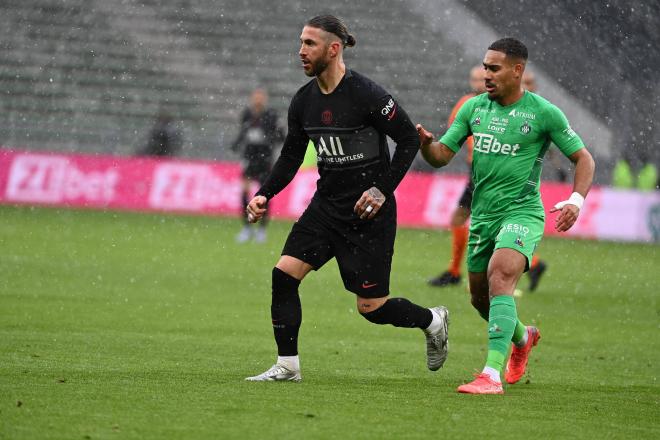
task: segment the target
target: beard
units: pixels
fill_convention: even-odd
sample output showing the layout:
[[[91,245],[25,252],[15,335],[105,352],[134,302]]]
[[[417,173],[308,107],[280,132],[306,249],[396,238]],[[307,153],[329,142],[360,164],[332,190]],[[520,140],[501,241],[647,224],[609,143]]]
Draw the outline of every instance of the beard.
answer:
[[[305,71],[306,76],[310,77],[314,77],[318,76],[324,72],[329,65],[329,61],[327,61],[327,47],[322,56],[320,56],[318,60],[314,62],[310,61],[310,67],[309,71]]]
[[[311,64],[311,68],[309,72],[305,71],[305,74],[310,77],[314,77],[318,76],[324,72],[328,66],[328,63],[320,60],[315,63],[309,63]]]

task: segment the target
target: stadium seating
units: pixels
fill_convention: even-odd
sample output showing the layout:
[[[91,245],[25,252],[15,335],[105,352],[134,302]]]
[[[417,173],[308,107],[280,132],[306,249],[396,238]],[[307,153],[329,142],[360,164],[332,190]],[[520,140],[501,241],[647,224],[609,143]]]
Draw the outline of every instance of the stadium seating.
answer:
[[[6,0],[0,6],[0,30],[2,53],[0,60],[0,87],[3,91],[0,119],[0,144],[28,149],[129,154],[141,147],[158,111],[164,109],[175,115],[184,129],[184,157],[231,158],[228,146],[235,135],[238,116],[252,87],[263,85],[271,92],[271,103],[284,117],[291,95],[308,79],[302,74],[297,57],[299,31],[307,18],[321,12],[332,12],[345,18],[359,44],[346,52],[347,64],[373,78],[397,97],[414,119],[439,131],[455,99],[464,92],[467,67],[476,60],[461,62],[458,49],[447,45],[439,34],[427,39],[421,37],[417,19],[400,3],[395,2],[384,9],[379,1],[335,1],[331,7],[320,1],[251,1],[248,8],[243,1],[183,0],[144,0],[139,2],[67,0]]]
[[[468,59],[442,30],[430,30],[409,2],[393,2],[337,0],[330,4],[319,0],[250,0],[51,0],[4,0],[0,5],[0,145],[39,150],[132,154],[144,145],[158,111],[169,111],[182,126],[185,141],[181,155],[189,158],[236,159],[228,147],[237,133],[237,120],[251,90],[259,84],[270,90],[271,104],[284,119],[291,95],[308,79],[302,74],[297,56],[299,31],[307,18],[320,13],[333,13],[344,18],[359,44],[346,51],[346,63],[384,86],[398,99],[414,120],[439,133],[454,101],[465,92],[467,69],[481,59]],[[590,7],[577,0],[567,0],[550,5],[526,1],[523,10],[510,3],[499,5],[483,0],[467,0],[463,3],[499,32],[525,36],[531,50],[544,55],[534,61],[611,126],[632,164],[638,155],[651,162],[660,160],[660,149],[647,148],[657,144],[660,131],[652,129],[659,96],[651,81],[651,49],[643,46],[659,36],[643,1],[616,0],[612,6],[627,18],[619,24],[617,13],[607,18],[585,13]],[[599,181],[610,175],[613,164],[599,163]],[[497,19],[503,15],[512,19],[503,25]],[[574,23],[561,17],[583,17]],[[597,71],[599,86],[590,83]],[[613,68],[602,69],[612,58]]]

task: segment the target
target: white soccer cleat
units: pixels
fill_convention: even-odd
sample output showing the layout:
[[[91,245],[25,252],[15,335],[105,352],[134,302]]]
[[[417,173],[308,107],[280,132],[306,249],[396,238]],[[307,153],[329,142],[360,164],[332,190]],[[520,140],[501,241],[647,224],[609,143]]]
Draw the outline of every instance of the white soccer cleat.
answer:
[[[435,331],[432,332],[425,330],[427,353],[427,366],[429,370],[436,371],[442,367],[447,358],[448,352],[448,323],[449,321],[447,308],[443,306],[439,306],[430,309],[437,314],[440,319],[440,324]]]
[[[265,372],[261,374],[256,376],[248,377],[244,380],[251,381],[287,381],[298,382],[302,380],[300,370],[292,370],[287,367],[280,364],[274,364],[270,369]]]
[[[248,226],[244,226],[236,237],[237,244],[238,243],[244,243],[248,241],[249,241],[252,236],[252,231],[250,227]]]
[[[266,242],[266,238],[267,238],[265,229],[261,227],[256,230],[255,237],[255,242],[258,243],[262,243]]]

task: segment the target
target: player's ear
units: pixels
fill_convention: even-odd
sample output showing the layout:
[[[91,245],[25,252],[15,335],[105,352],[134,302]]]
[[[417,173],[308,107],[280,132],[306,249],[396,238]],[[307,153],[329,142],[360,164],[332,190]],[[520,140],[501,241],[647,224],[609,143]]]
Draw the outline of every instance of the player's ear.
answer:
[[[515,72],[518,77],[522,78],[523,73],[524,71],[524,67],[525,67],[523,63],[515,63],[513,67],[514,72]]]
[[[341,48],[341,43],[335,40],[330,42],[329,47],[329,53],[332,58],[337,57],[340,52]]]

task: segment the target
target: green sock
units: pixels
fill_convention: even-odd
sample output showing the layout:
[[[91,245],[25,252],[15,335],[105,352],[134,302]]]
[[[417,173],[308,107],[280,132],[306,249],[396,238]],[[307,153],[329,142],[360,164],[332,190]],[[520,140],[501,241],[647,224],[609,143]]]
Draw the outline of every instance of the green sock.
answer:
[[[518,322],[515,302],[513,297],[505,295],[493,297],[490,303],[488,331],[489,339],[486,366],[497,370],[502,371],[511,340],[516,326]]]
[[[524,337],[526,333],[526,326],[518,319],[516,324],[512,338],[512,342],[517,345]],[[478,311],[479,315],[486,321],[489,321],[489,314]]]

